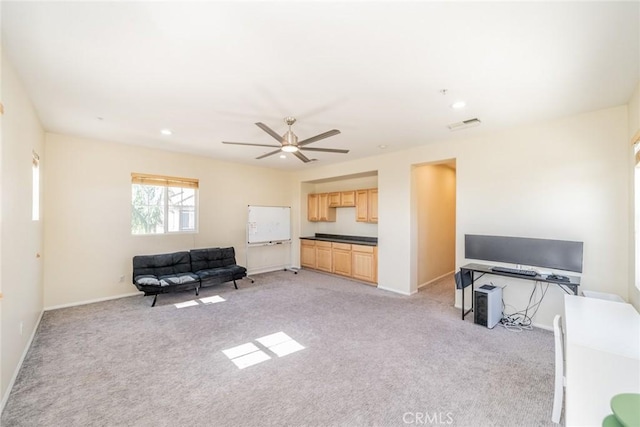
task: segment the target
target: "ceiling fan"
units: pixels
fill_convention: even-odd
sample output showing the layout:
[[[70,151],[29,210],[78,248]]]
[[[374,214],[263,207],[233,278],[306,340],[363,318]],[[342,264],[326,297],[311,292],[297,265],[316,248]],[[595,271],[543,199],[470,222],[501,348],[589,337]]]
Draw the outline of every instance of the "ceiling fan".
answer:
[[[292,132],[291,127],[297,120],[293,117],[288,117],[284,118],[285,123],[289,126],[289,130],[282,136],[279,135],[273,130],[263,123],[260,122],[254,123],[259,127],[279,142],[281,146],[273,145],[259,144],[236,142],[230,142],[222,141],[223,144],[243,145],[252,146],[278,148],[277,150],[264,154],[255,159],[261,159],[275,154],[281,151],[291,153],[305,163],[317,160],[307,158],[301,151],[331,152],[332,153],[347,153],[350,151],[345,149],[319,148],[305,147],[309,144],[341,133],[337,128],[298,142],[298,137]]]

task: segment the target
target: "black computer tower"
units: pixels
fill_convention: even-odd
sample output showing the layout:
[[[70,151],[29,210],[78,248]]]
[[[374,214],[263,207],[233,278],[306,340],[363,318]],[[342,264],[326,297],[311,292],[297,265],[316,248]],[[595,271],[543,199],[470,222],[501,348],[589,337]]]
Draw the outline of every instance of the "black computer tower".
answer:
[[[502,288],[490,285],[484,285],[474,291],[474,323],[491,328],[492,328],[502,319]]]

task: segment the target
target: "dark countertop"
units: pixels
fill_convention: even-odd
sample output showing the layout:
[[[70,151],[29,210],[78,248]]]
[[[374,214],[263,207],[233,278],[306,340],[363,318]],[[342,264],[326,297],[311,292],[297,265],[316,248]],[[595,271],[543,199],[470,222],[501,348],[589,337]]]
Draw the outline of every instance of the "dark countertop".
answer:
[[[307,237],[300,237],[300,239],[313,240],[326,241],[339,243],[354,244],[369,246],[377,246],[378,241],[377,237],[351,236],[343,235],[325,234],[317,233],[313,236]]]

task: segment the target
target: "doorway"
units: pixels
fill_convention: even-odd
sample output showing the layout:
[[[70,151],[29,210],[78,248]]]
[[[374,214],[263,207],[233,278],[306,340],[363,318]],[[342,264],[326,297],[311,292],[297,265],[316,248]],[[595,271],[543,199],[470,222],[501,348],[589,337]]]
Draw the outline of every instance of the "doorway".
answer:
[[[419,165],[414,168],[414,183],[416,191],[417,269],[417,287],[431,299],[453,306],[455,301],[455,286],[454,282],[455,262],[456,220],[456,160],[451,160]]]

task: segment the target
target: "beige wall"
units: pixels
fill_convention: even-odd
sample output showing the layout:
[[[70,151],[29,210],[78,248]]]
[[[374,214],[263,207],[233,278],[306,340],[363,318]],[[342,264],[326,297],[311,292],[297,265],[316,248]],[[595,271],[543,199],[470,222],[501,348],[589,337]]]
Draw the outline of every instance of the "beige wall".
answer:
[[[418,148],[360,160],[306,170],[297,174],[300,182],[374,170],[378,170],[379,204],[379,287],[406,294],[416,293],[418,281],[417,254],[417,203],[411,191],[411,170],[413,165],[456,158],[457,186],[456,267],[464,265],[464,234],[488,234],[584,241],[583,288],[628,296],[629,251],[626,243],[631,229],[629,202],[627,106],[613,108],[466,139],[462,133],[459,140],[427,144]],[[553,285],[548,291],[535,319],[536,324],[550,326],[554,315],[562,311],[563,292]],[[518,309],[525,309],[532,283],[514,280],[505,288],[505,301]],[[491,279],[497,284],[508,283]]]
[[[629,243],[630,251],[632,255],[630,264],[629,277],[628,282],[629,286],[628,293],[629,300],[640,312],[640,291],[637,286],[636,277],[636,269],[640,267],[638,263],[638,255],[635,250],[636,245],[633,237]],[[631,141],[640,130],[640,81],[629,101],[628,108],[628,121],[629,125],[628,129],[629,141]],[[636,216],[634,202],[635,198],[634,183],[634,175],[631,171],[629,179],[631,189],[630,194],[630,216],[632,219]],[[629,149],[630,165],[629,169],[633,170],[634,159],[633,150]],[[630,236],[634,236],[633,228]],[[640,224],[635,224],[637,228]]]
[[[131,283],[132,259],[133,255],[162,253],[201,247],[235,246],[237,262],[245,266],[247,205],[288,206],[293,197],[290,173],[257,167],[221,162],[208,158],[47,133],[46,147],[47,167],[45,175],[47,190],[45,198],[45,307],[50,308],[137,292]],[[199,233],[192,234],[133,236],[130,230],[131,190],[131,172],[196,178],[200,180],[199,199]],[[284,245],[275,247],[252,248],[247,265],[251,272],[275,265],[290,266],[290,247]]]
[[[2,150],[0,168],[1,226],[0,290],[4,296],[1,302],[0,391],[3,407],[8,395],[8,388],[16,377],[18,365],[27,348],[42,313],[43,303],[42,259],[36,258],[36,254],[43,251],[43,220],[32,222],[32,149],[40,155],[42,170],[47,168],[44,152],[44,133],[34,109],[17,76],[6,58],[2,57],[2,102],[6,111],[2,118]],[[43,181],[41,176],[41,189]]]
[[[414,171],[414,182],[417,194],[418,283],[421,287],[450,273],[455,270],[455,234],[456,230],[455,221],[456,210],[455,199],[456,195],[455,170],[451,166],[437,165],[424,165],[416,167]]]

